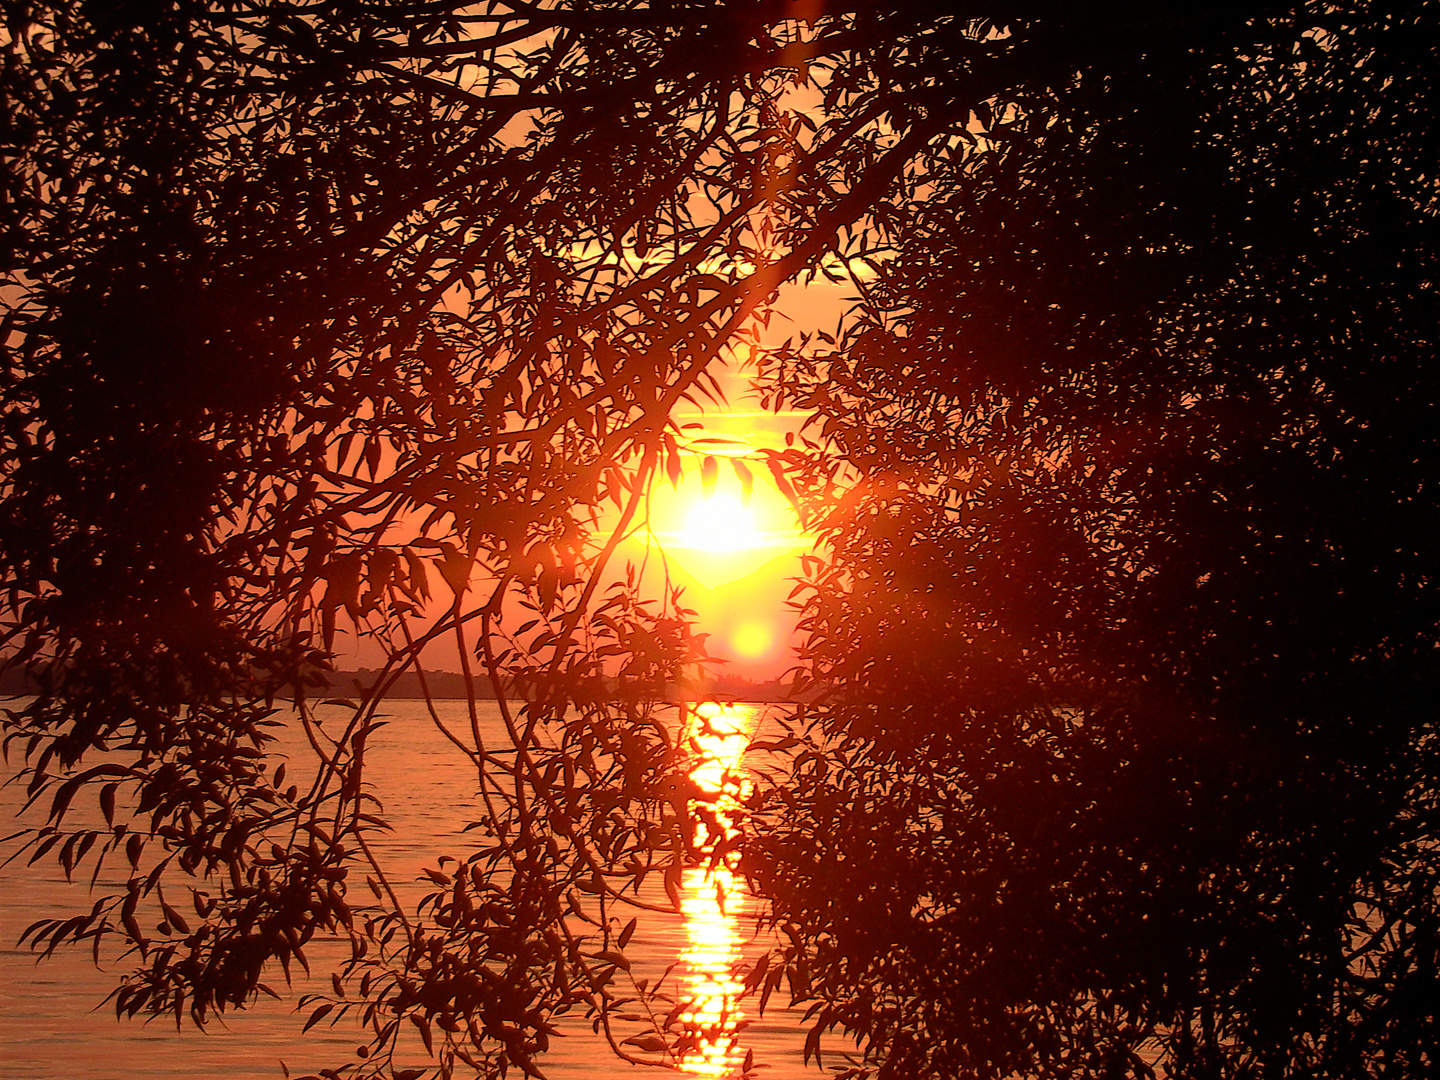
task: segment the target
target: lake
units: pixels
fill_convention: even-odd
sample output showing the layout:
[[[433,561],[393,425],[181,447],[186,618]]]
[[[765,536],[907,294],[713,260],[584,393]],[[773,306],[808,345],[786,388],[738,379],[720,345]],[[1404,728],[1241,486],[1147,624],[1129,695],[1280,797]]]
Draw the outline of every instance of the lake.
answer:
[[[363,1033],[347,1021],[333,1028],[322,1024],[301,1035],[305,1014],[295,1013],[295,999],[308,988],[298,979],[284,1003],[262,998],[253,1008],[213,1020],[205,1031],[163,1022],[118,1021],[105,1001],[124,965],[94,966],[88,952],[64,951],[42,964],[15,942],[34,919],[88,911],[93,902],[84,883],[68,885],[58,867],[44,861],[33,868],[14,862],[0,874],[0,1074],[34,1080],[161,1080],[221,1076],[230,1080],[277,1080],[285,1074],[300,1075],[352,1061]],[[814,1062],[803,1063],[800,1014],[771,1002],[763,1017],[746,1016],[735,996],[734,966],[765,951],[767,939],[757,939],[758,903],[724,865],[713,869],[696,866],[684,878],[681,913],[642,918],[627,951],[638,970],[664,971],[671,964],[702,1020],[721,1022],[724,1034],[679,1064],[678,1073],[719,1078],[737,1076],[747,1052],[766,1080],[794,1080],[821,1075]],[[365,777],[383,801],[393,831],[382,840],[386,859],[415,875],[440,853],[465,851],[467,840],[461,830],[474,800],[474,770],[430,724],[422,701],[387,702],[388,724],[370,736]],[[739,813],[731,797],[755,763],[746,753],[752,738],[774,731],[772,707],[734,704],[712,714],[691,774],[702,788],[716,794],[724,814]],[[582,1019],[563,1021],[564,1034],[538,1063],[552,1080],[608,1080],[658,1075],[654,1070],[620,1061]],[[0,835],[7,835],[23,797],[15,785],[0,789]],[[326,945],[306,950],[319,977],[309,990],[328,986]],[[481,702],[482,720],[500,737],[500,713],[493,702]],[[437,702],[442,719],[461,720],[464,702]],[[343,946],[335,943],[328,956],[339,957]],[[428,888],[415,883],[412,899]],[[283,990],[278,972],[269,984]]]

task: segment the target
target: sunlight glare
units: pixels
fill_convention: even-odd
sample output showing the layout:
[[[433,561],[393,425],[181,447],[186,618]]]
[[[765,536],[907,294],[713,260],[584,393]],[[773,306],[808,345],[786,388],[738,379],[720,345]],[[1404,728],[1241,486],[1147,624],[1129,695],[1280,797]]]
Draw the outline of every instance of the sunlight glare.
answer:
[[[680,539],[683,546],[711,552],[731,552],[764,546],[764,539],[758,532],[753,515],[740,498],[729,494],[717,494],[695,500],[688,512]]]
[[[768,654],[775,642],[775,633],[771,627],[763,623],[751,621],[743,624],[736,628],[731,637],[731,646],[740,657],[748,659],[757,659]]]
[[[686,470],[677,486],[662,481],[653,485],[647,505],[647,536],[692,578],[706,589],[718,589],[755,573],[769,563],[807,544],[791,503],[761,476],[756,476],[747,494],[724,457],[718,456],[718,475],[708,487],[703,483],[698,461]]]

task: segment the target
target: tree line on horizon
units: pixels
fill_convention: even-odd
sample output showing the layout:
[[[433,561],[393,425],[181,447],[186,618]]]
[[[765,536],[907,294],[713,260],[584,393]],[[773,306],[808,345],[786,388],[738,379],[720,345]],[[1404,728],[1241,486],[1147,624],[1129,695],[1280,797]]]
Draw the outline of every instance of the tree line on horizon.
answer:
[[[36,691],[3,714],[8,767],[42,816],[6,853],[88,880],[120,874],[87,916],[38,922],[24,938],[42,953],[76,943],[133,960],[114,1001],[119,1015],[207,1019],[246,1006],[325,937],[350,946],[308,1022],[359,1022],[365,1043],[326,1074],[350,1078],[539,1075],[558,1016],[585,1015],[622,1058],[671,1064],[704,1037],[623,955],[656,879],[674,903],[697,838],[668,689],[703,682],[709,658],[677,589],[649,597],[611,556],[650,492],[698,452],[671,412],[720,401],[715,367],[742,343],[758,358],[765,405],[813,415],[793,447],[752,452],[744,467],[792,499],[821,545],[799,584],[799,689],[816,697],[788,774],[760,787],[731,849],[783,942],[744,978],[760,1004],[782,994],[808,1010],[807,1058],[829,1033],[854,1048],[838,1076],[900,1078],[1413,1077],[1435,1070],[1440,960],[1437,841],[1437,194],[1440,10],[1424,2],[936,3],[925,0],[569,0],[311,4],[282,0],[13,1],[5,29],[0,544],[6,664]],[[434,852],[431,894],[407,907],[368,841],[384,819],[365,783],[366,735],[430,646],[460,657],[463,701],[498,694],[506,745],[432,715],[476,777],[473,847]],[[369,691],[318,726],[311,686],[343,632],[366,635],[387,658]],[[839,325],[775,344],[777,289],[823,276],[854,286]],[[281,770],[263,752],[286,701],[314,754]]]

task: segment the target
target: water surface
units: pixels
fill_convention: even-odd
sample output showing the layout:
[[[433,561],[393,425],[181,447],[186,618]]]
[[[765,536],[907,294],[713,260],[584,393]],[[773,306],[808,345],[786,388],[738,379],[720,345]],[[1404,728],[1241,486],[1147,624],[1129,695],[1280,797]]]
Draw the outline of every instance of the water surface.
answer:
[[[313,985],[297,979],[283,1003],[264,998],[251,1009],[215,1019],[203,1033],[185,1020],[178,1031],[173,1021],[118,1021],[104,1000],[127,965],[104,961],[97,969],[88,952],[64,951],[42,964],[15,943],[23,929],[36,919],[88,911],[93,901],[84,883],[67,884],[58,868],[43,861],[33,868],[12,862],[0,875],[0,1075],[31,1080],[172,1080],[217,1076],[231,1080],[279,1080],[283,1065],[295,1076],[351,1061],[365,1033],[346,1022],[300,1034],[305,1015],[293,1011],[299,994],[328,986],[327,958],[342,955],[339,942],[306,949],[320,979]],[[692,1004],[688,1018],[717,1031],[679,1065],[680,1073],[716,1078],[736,1076],[747,1054],[766,1080],[797,1080],[818,1075],[814,1065],[803,1065],[798,1014],[769,1005],[764,1017],[746,1016],[734,968],[766,947],[756,936],[758,905],[730,864],[692,867],[684,877],[681,914],[643,917],[627,952],[638,969],[671,972]],[[369,739],[366,772],[394,830],[383,842],[385,863],[397,866],[396,879],[416,876],[440,854],[463,854],[474,840],[462,828],[473,815],[474,773],[468,762],[434,730],[422,702],[397,701],[386,704],[390,721]],[[764,706],[736,705],[691,716],[691,742],[701,750],[691,775],[716,801],[715,828],[734,828],[750,767],[745,748],[771,721]],[[666,1075],[618,1060],[585,1021],[571,1019],[540,1064],[552,1080],[607,1080]],[[23,800],[17,785],[0,789],[0,836],[15,831],[10,823]],[[482,721],[499,737],[499,713],[493,702],[480,703]],[[442,718],[460,722],[467,707],[461,702],[438,702]],[[284,978],[277,972],[268,982],[284,991]],[[411,898],[425,890],[417,881]]]

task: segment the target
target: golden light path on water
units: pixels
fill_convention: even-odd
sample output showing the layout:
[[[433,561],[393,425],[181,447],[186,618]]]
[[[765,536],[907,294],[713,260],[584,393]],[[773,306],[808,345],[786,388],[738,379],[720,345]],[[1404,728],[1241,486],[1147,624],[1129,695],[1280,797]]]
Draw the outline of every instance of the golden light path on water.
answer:
[[[739,1041],[746,1019],[738,1004],[743,987],[734,974],[740,956],[740,906],[748,894],[737,872],[738,850],[723,851],[722,841],[735,838],[742,803],[752,783],[746,778],[740,761],[750,742],[752,717],[736,708],[706,703],[691,711],[686,738],[695,758],[689,775],[706,798],[691,803],[691,812],[696,816],[697,843],[708,859],[684,875],[681,905],[687,943],[680,957],[685,973],[685,990],[693,1003],[682,1019],[697,1041],[680,1059],[679,1070],[693,1075],[724,1078],[741,1074],[745,1052]]]

